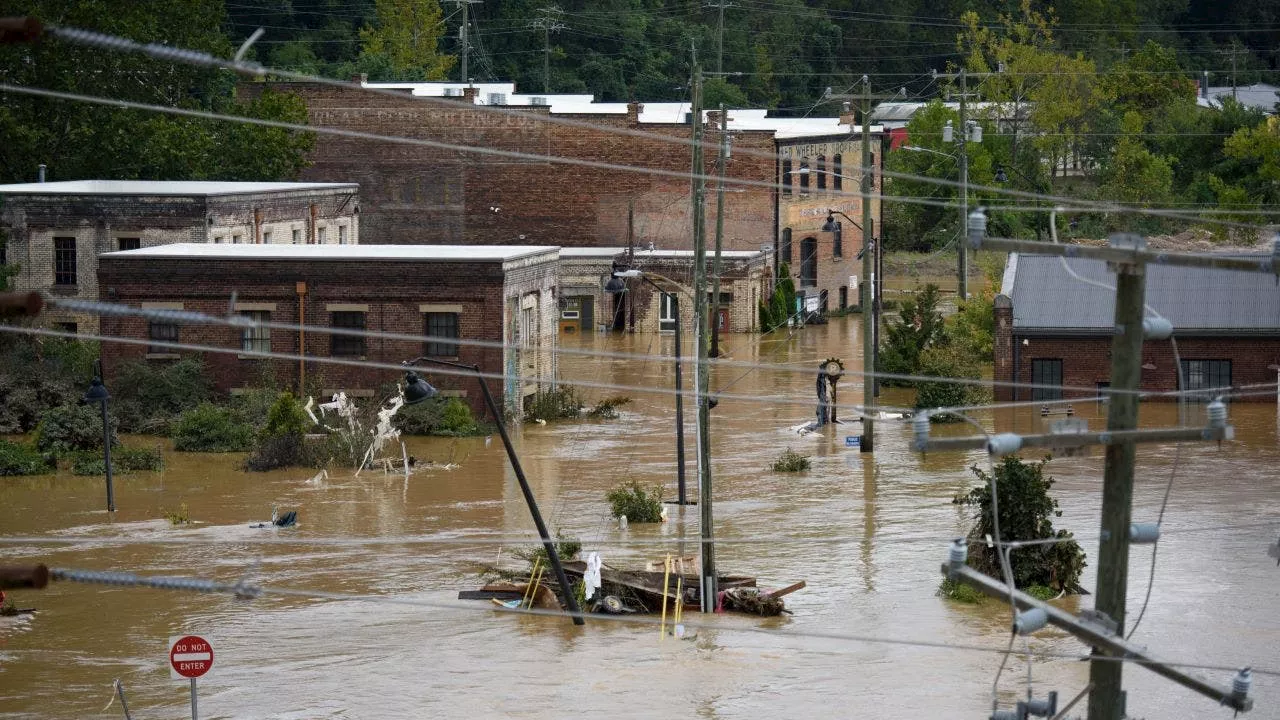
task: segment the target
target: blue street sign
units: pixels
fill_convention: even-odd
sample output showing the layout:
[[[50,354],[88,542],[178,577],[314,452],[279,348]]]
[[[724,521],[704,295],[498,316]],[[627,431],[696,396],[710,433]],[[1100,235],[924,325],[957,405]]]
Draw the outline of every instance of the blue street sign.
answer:
[[[845,441],[847,447],[860,447],[861,435],[856,435],[854,436],[846,436]]]

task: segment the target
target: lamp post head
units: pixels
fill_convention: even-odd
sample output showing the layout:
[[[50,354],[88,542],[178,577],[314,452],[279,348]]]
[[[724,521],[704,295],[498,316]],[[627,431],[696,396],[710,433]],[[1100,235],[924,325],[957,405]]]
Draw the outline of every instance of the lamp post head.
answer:
[[[614,275],[605,283],[604,291],[609,294],[623,294],[626,290],[626,286],[624,281],[616,275]]]
[[[404,396],[406,405],[413,405],[438,396],[439,394],[438,390],[432,386],[414,372],[408,371],[405,376],[405,383]]]
[[[824,232],[840,232],[840,224],[835,220],[834,215],[829,213],[824,224],[820,229]]]
[[[999,183],[1005,183],[1008,181],[1008,177],[1005,171],[1002,167],[998,167],[996,171],[994,176],[994,180]]]
[[[90,387],[81,400],[87,403],[95,403],[104,402],[108,400],[110,396],[105,386],[99,377],[93,377]]]
[[[943,129],[943,141],[946,143],[951,143],[954,139],[954,129],[951,120],[947,120]]]

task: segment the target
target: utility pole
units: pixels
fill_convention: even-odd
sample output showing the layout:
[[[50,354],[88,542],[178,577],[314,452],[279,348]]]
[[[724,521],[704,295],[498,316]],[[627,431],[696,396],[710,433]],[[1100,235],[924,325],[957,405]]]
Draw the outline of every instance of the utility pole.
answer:
[[[1117,634],[1123,637],[1124,631],[1136,446],[1133,439],[1106,446],[1095,610],[1115,622]],[[1113,263],[1116,279],[1114,322],[1117,329],[1112,346],[1111,388],[1120,391],[1110,396],[1107,432],[1131,430],[1138,426],[1138,397],[1133,391],[1138,389],[1141,373],[1145,284],[1145,266],[1141,263]],[[1088,706],[1088,717],[1092,720],[1121,720],[1123,715],[1122,664],[1107,660],[1092,660],[1090,668],[1091,691]],[[1111,246],[1140,250],[1146,244],[1140,235],[1112,235]]]
[[[543,78],[543,94],[550,94],[550,84],[549,65],[550,53],[549,36],[551,32],[564,29],[565,25],[555,19],[562,11],[557,6],[545,6],[539,9],[540,16],[530,24],[530,28],[540,28],[543,32],[544,47]]]
[[[1240,46],[1237,41],[1233,40],[1231,48],[1217,51],[1220,54],[1229,55],[1231,60],[1231,74],[1232,98],[1238,100],[1237,75],[1237,56],[1249,52]]]
[[[716,8],[718,12],[716,37],[717,45],[717,53],[714,73],[718,78],[723,74],[723,47],[725,12],[725,8],[734,7],[733,3],[723,0],[718,0],[714,3],[708,3],[707,6]]]
[[[967,118],[967,76],[963,67],[959,72],[961,91],[959,102],[960,134],[959,164],[960,168],[961,198],[958,248],[958,295],[961,300],[967,300],[968,272],[967,244],[963,241],[968,215],[968,174],[967,135],[968,131]]]
[[[710,357],[717,358],[721,356],[719,347],[720,327],[720,307],[722,260],[722,243],[724,220],[725,180],[727,160],[729,156],[729,137],[727,129],[727,114],[724,104],[720,103],[719,108],[720,137],[718,167],[717,211],[715,234],[715,252],[713,270],[712,308],[711,319],[711,342]]]
[[[446,0],[459,6],[462,13],[460,29],[461,60],[460,69],[460,83],[470,83],[468,59],[469,59],[469,42],[468,38],[469,26],[469,5],[481,3],[483,0]]]
[[[702,71],[694,50],[691,114],[692,132],[692,207],[694,274],[694,332],[696,356],[694,371],[696,410],[696,449],[698,460],[698,470],[701,543],[700,594],[702,612],[715,612],[717,591],[716,582],[710,453],[708,389],[707,296],[704,185],[702,101]]]

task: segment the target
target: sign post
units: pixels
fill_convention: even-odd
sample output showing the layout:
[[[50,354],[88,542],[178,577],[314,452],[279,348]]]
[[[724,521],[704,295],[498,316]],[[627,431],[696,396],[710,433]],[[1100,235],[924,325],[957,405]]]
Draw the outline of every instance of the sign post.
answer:
[[[171,679],[190,679],[191,703],[191,720],[198,720],[197,703],[197,679],[209,672],[213,665],[214,653],[212,646],[205,638],[197,635],[186,635],[169,637],[169,658],[171,669]]]

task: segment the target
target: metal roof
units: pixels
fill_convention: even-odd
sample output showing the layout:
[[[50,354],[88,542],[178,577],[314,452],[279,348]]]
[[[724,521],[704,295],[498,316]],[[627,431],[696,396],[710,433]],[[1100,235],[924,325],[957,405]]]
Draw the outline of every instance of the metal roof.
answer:
[[[1275,276],[1263,273],[1162,265],[1147,265],[1146,304],[1172,323],[1176,334],[1280,334],[1280,287]],[[1113,332],[1115,289],[1103,289],[1070,276],[1058,256],[1010,254],[1002,291],[1012,299],[1014,332],[1033,333],[1093,334]],[[1071,269],[1082,278],[1114,288],[1114,275],[1102,261],[1074,258],[1065,260]]]
[[[619,254],[626,253],[629,249],[625,247],[566,247],[560,249],[560,258],[611,258]],[[693,258],[693,250],[667,249],[648,250],[645,246],[634,248],[634,256],[639,259],[670,258]],[[750,258],[760,255],[762,251],[754,250],[747,251],[739,250],[722,250],[722,257],[732,259],[743,259]],[[707,250],[706,254],[709,259],[715,255],[714,250]]]
[[[548,253],[558,253],[558,246],[511,245],[507,246],[440,245],[326,245],[176,243],[133,250],[104,253],[101,257],[137,259],[216,259],[261,261],[270,260],[408,261],[485,261],[492,262],[507,261]]]
[[[293,191],[344,189],[358,190],[357,183],[242,182],[190,181],[110,180],[78,180],[70,181],[0,185],[0,194],[49,195],[116,195],[125,196],[144,195],[167,196],[209,196]]]

